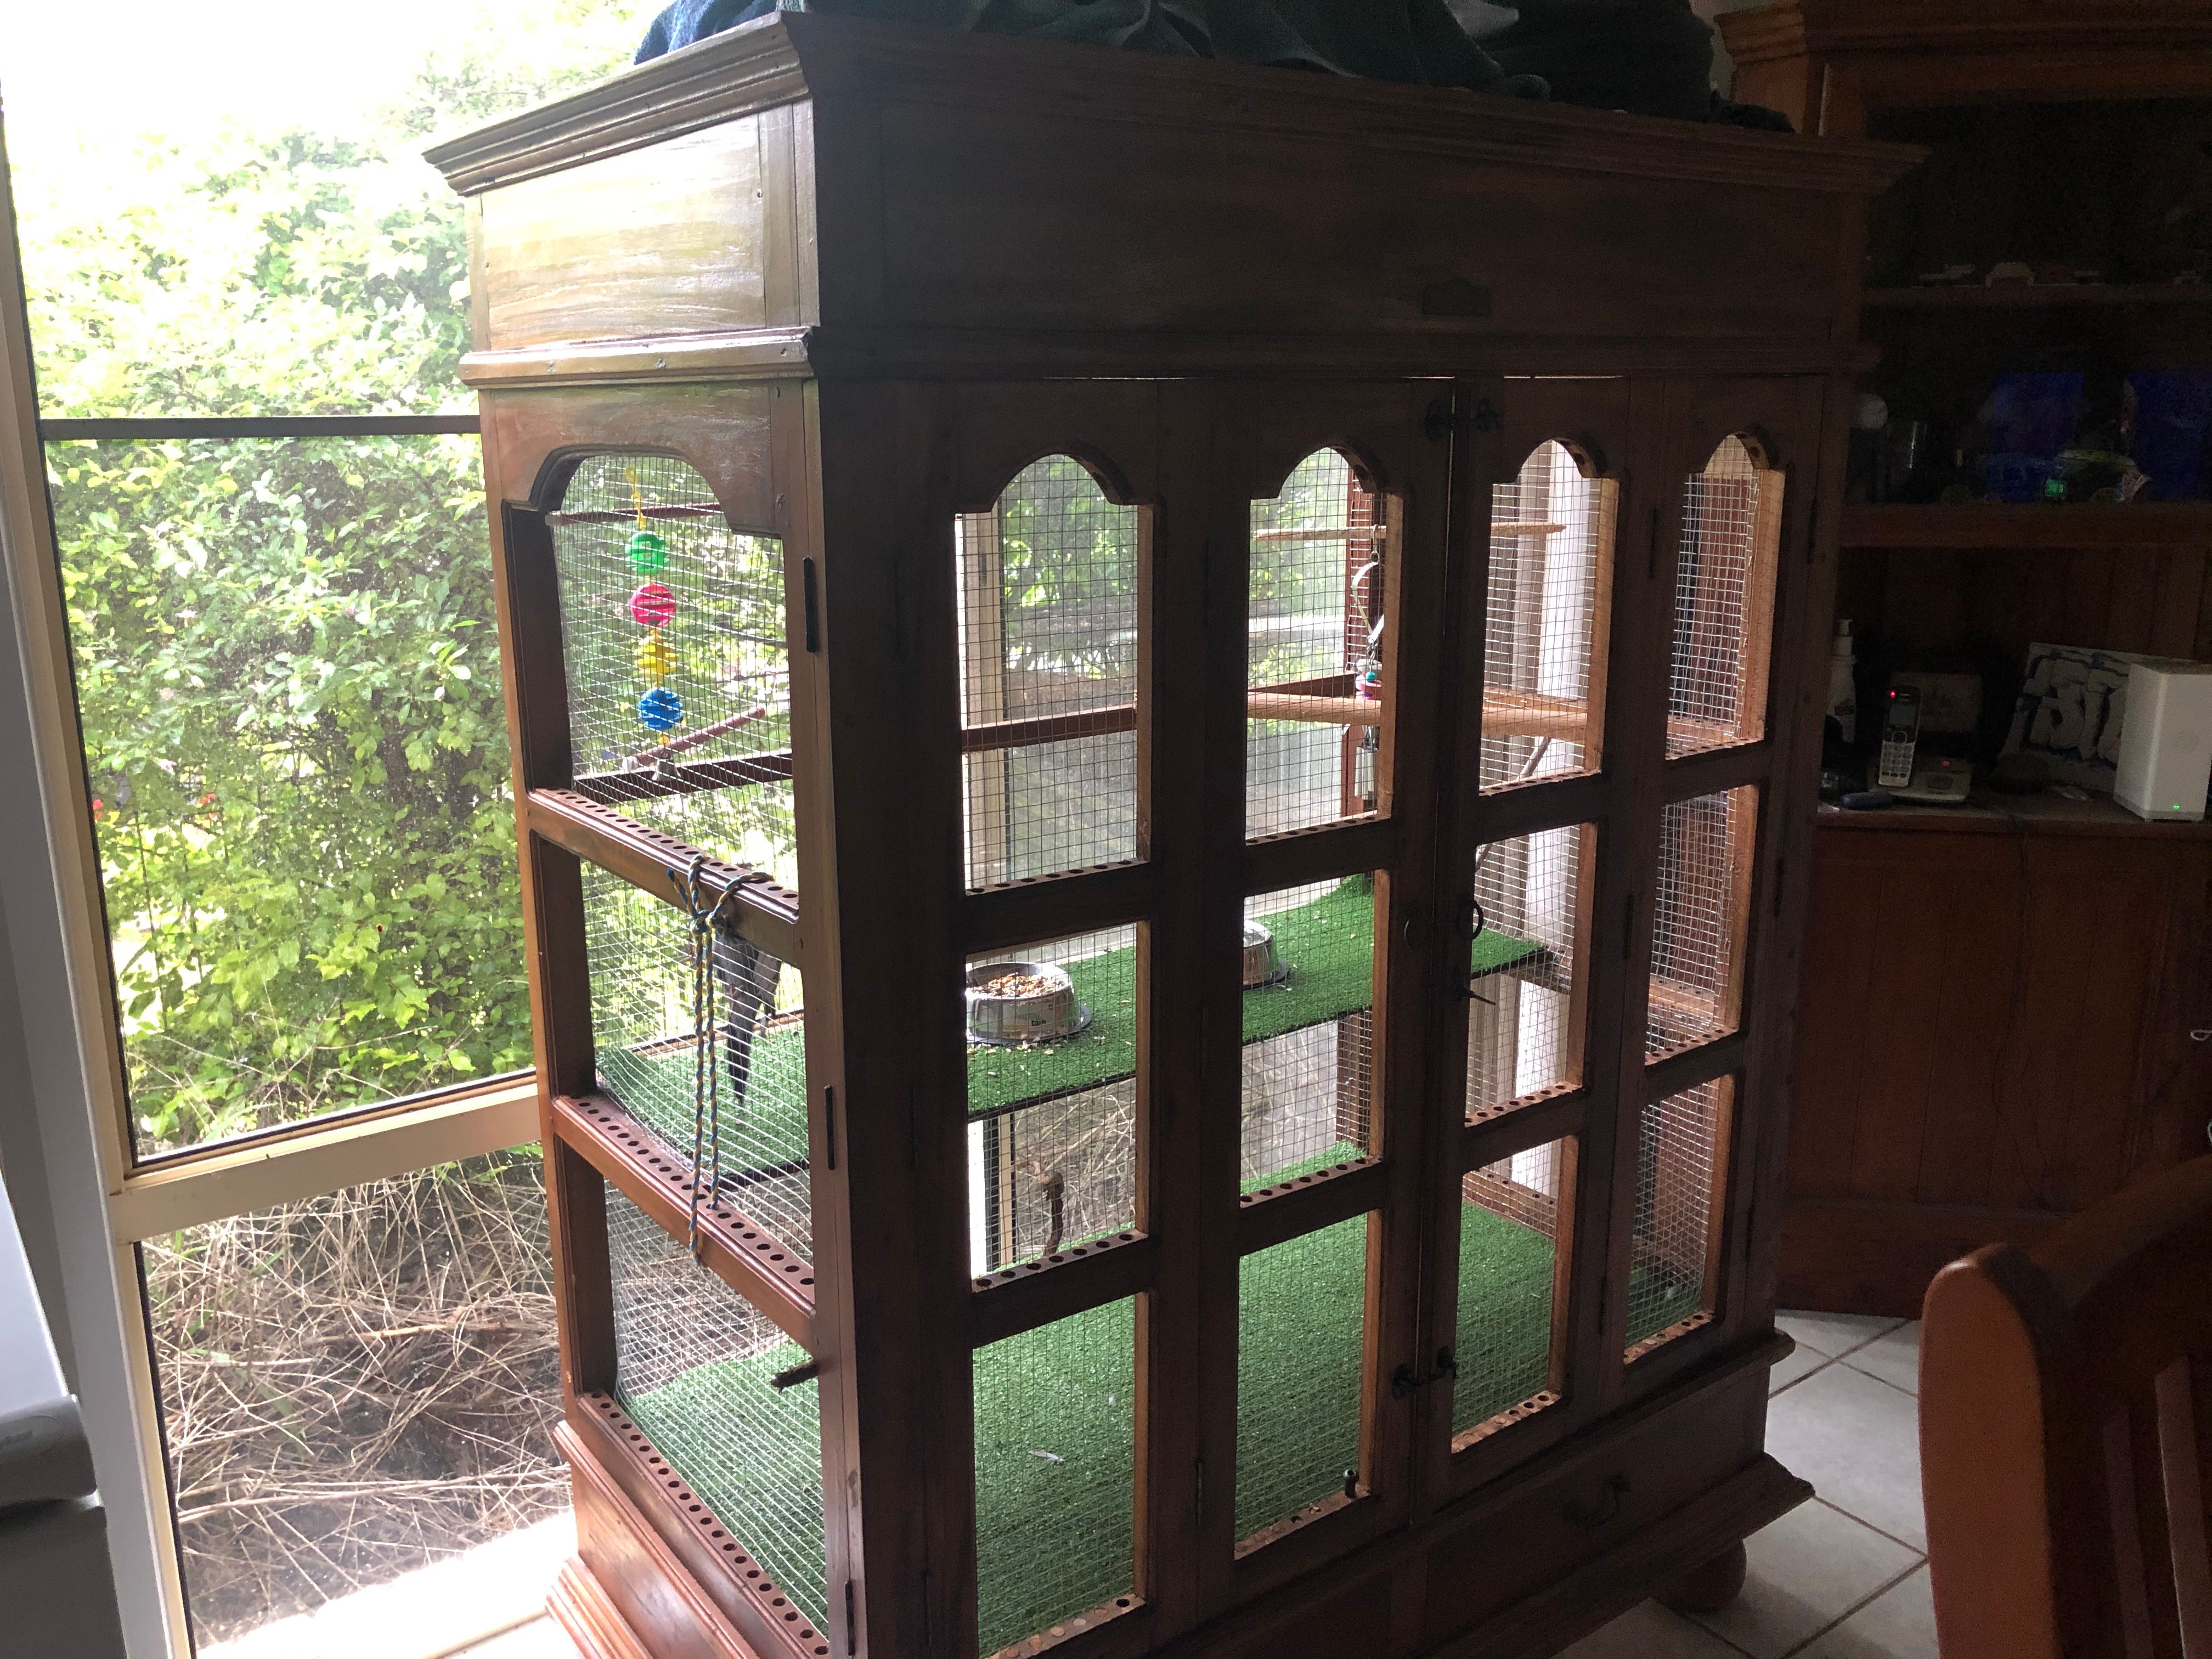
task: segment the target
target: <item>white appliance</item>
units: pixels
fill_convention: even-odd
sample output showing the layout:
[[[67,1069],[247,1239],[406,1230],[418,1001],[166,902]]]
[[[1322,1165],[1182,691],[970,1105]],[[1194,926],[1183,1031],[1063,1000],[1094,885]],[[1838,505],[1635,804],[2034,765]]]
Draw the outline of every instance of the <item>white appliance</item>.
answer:
[[[2114,788],[2114,799],[2142,818],[2158,820],[2201,821],[2206,815],[2208,787],[2212,787],[2212,664],[2154,659],[2136,661],[2130,669]]]
[[[93,1465],[76,1403],[64,1382],[3,1184],[0,1186],[0,1653],[34,1659],[120,1659],[124,1652],[102,1510],[94,1491]]]

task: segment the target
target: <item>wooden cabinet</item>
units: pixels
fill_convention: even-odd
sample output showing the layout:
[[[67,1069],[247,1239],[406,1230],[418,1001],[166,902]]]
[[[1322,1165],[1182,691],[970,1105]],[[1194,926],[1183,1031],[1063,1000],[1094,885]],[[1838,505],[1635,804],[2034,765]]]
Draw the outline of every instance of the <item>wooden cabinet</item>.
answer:
[[[2205,1048],[2187,1036],[2212,1024],[2203,957],[2205,839],[2194,832],[2141,825],[2110,805],[1981,795],[1962,813],[1822,814],[1818,826],[1779,1289],[1784,1305],[1910,1316],[1942,1263],[1988,1242],[2027,1237],[2131,1178],[2200,1148],[2212,1101]],[[1983,0],[1789,0],[1720,20],[1739,71],[1735,95],[1784,108],[1813,131],[1918,141],[1933,159],[1872,207],[1864,333],[1880,359],[1866,382],[1897,416],[1928,421],[1941,483],[1985,398],[2001,373],[2060,372],[2086,376],[2086,404],[2117,416],[2124,372],[2212,368],[2212,285],[2182,281],[2209,231],[2189,216],[2212,125],[2212,6],[2123,0],[2062,9]],[[1982,674],[1990,709],[1981,758],[1986,763],[2033,643],[2212,659],[2212,504],[2186,500],[2051,506],[1937,501],[1930,486],[1917,499],[1847,503],[1835,610],[1853,621],[1863,664]],[[2027,262],[2046,281],[1990,287],[1978,279],[1998,260]],[[1920,286],[1921,275],[1955,262],[1973,270],[1965,286]],[[2100,273],[2096,283],[2051,283],[2052,266]]]
[[[1732,1547],[1807,1492],[1762,1452],[1788,1018],[1796,988],[1861,206],[1910,154],[1282,73],[793,15],[726,34],[435,152],[473,207],[477,386],[493,503],[580,1543],[556,1607],[595,1656],[1128,1656],[1547,1651]]]
[[[1785,1304],[1909,1316],[1937,1268],[1985,1243],[2031,1242],[2051,1225],[2150,1172],[2203,1152],[2212,1117],[2211,830],[2137,824],[2110,805],[2052,800],[2014,809],[1820,815],[1802,1005],[1779,1283]]]

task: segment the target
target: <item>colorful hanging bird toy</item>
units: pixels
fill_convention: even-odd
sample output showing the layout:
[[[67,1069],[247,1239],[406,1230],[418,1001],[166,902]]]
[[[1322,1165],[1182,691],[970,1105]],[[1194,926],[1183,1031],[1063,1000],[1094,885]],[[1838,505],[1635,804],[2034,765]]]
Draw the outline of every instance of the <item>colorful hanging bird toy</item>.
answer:
[[[640,678],[647,688],[636,703],[637,718],[665,745],[684,716],[683,699],[665,684],[677,665],[677,657],[664,633],[677,614],[676,597],[665,586],[650,579],[665,570],[670,556],[665,539],[650,527],[637,471],[633,466],[624,472],[631,491],[636,526],[628,539],[626,551],[634,571],[644,580],[629,598],[629,609],[632,620],[647,631],[635,647],[634,659]]]

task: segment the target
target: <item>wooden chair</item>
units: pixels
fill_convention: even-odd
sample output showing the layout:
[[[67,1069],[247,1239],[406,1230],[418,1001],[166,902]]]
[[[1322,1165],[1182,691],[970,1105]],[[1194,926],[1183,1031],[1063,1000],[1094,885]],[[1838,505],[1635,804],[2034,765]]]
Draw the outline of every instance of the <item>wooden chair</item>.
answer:
[[[1943,1659],[2201,1659],[2212,1653],[2212,1557],[2208,1556],[2208,1498],[2212,1498],[2212,1157],[2160,1175],[2083,1212],[2032,1249],[1991,1245],[1943,1269],[1925,1297],[1920,1400],[1923,1476],[1936,1615]]]

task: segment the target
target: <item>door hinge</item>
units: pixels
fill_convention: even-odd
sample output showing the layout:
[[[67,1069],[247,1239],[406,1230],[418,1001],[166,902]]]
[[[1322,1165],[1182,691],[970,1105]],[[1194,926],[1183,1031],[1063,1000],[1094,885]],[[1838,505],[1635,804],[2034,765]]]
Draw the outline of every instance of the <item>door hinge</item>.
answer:
[[[815,562],[810,557],[802,560],[801,573],[804,649],[810,653],[818,653],[820,647],[818,583]]]
[[[1656,581],[1662,524],[1661,508],[1656,504],[1650,508],[1650,530],[1647,544],[1647,580]]]
[[[848,1656],[857,1654],[856,1606],[854,1582],[849,1578],[844,1582],[843,1593],[846,1626],[846,1652]]]

